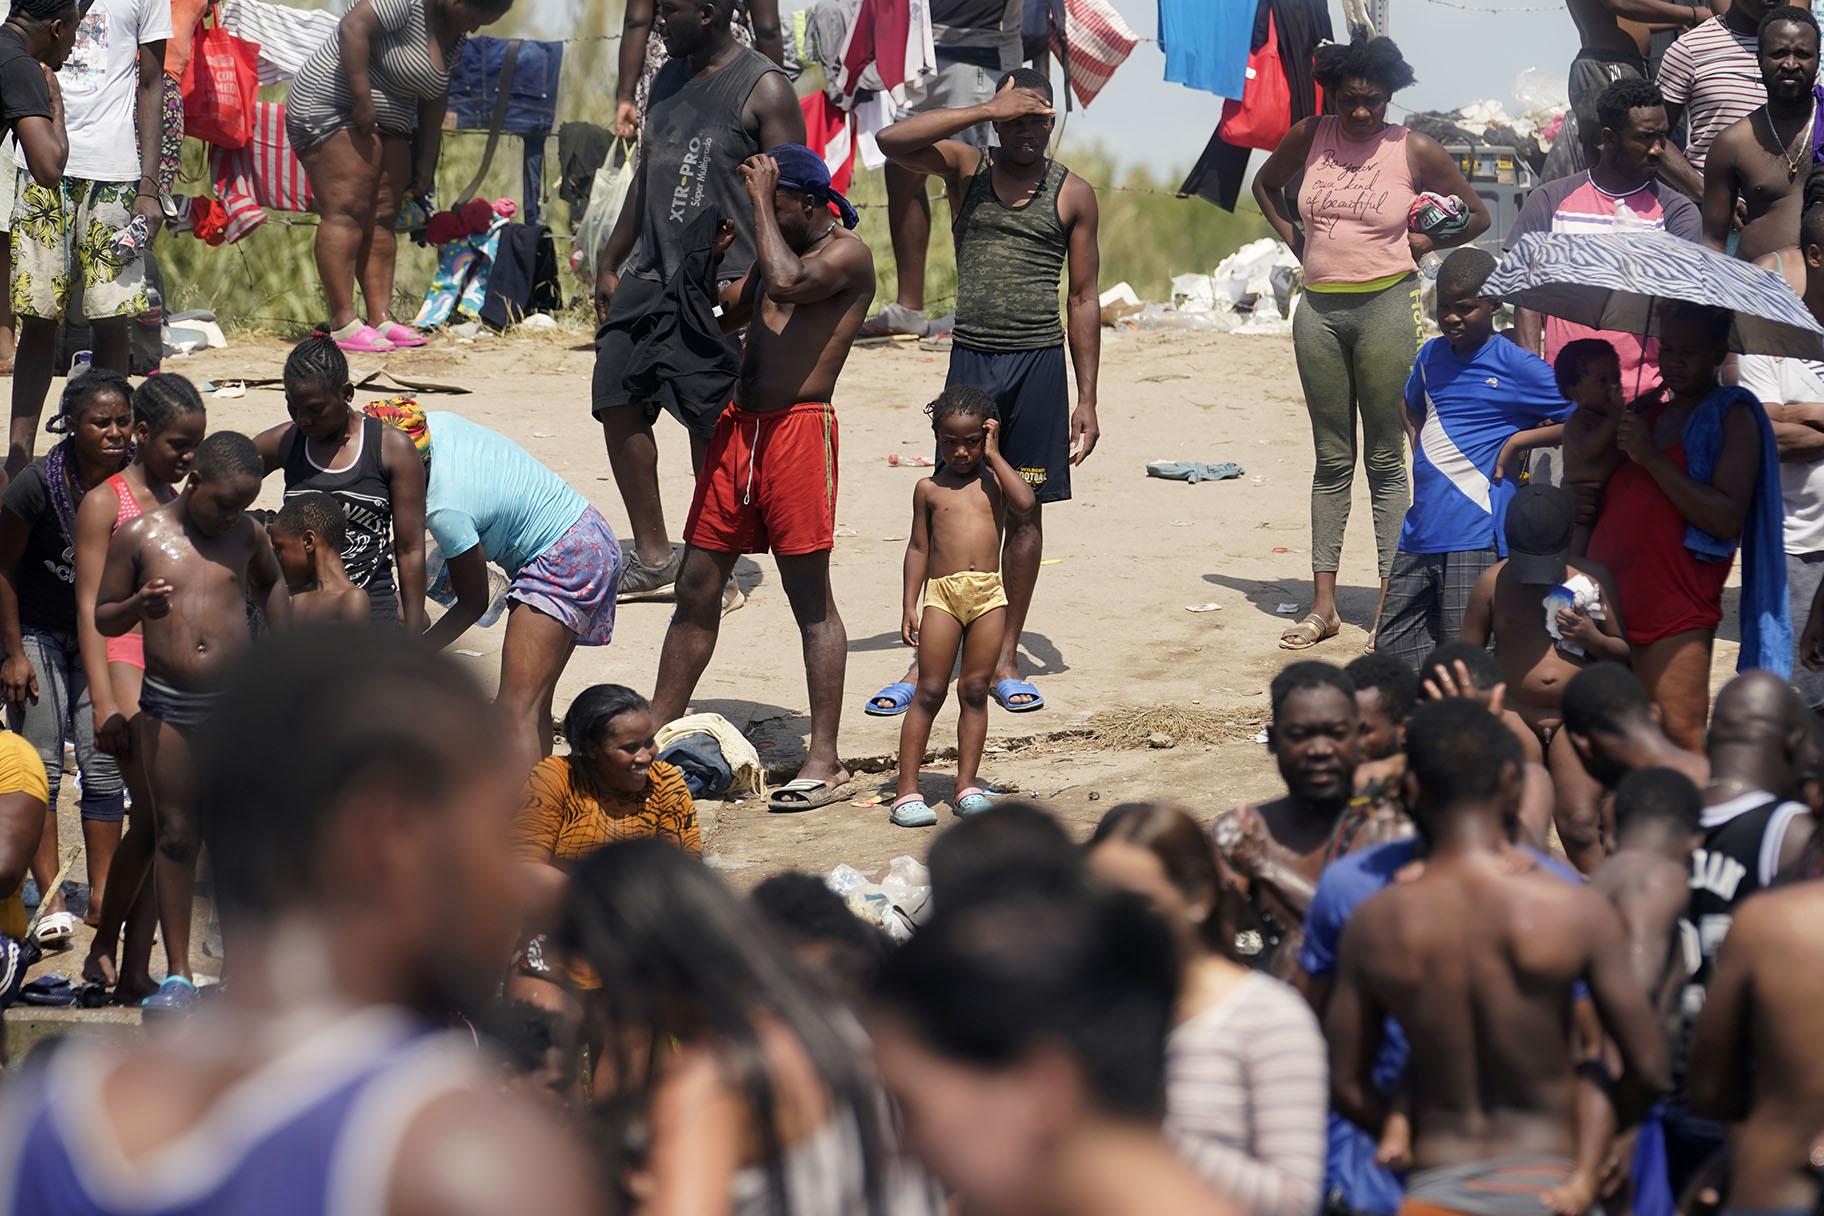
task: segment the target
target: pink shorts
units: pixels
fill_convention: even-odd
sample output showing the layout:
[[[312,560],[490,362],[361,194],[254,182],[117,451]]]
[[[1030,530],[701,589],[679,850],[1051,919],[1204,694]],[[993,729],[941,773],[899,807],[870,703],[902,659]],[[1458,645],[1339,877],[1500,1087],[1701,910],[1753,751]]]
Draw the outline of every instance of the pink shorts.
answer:
[[[136,630],[119,636],[106,638],[106,658],[109,663],[122,663],[130,665],[144,671],[145,665],[143,635]]]

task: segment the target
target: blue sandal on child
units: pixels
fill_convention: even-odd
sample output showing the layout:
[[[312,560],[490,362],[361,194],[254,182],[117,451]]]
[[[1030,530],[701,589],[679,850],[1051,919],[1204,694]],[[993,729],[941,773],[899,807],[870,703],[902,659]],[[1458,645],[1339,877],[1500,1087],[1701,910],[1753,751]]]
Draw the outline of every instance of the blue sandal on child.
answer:
[[[920,794],[911,794],[897,798],[891,806],[890,821],[897,826],[910,828],[935,826],[937,819],[936,813]]]

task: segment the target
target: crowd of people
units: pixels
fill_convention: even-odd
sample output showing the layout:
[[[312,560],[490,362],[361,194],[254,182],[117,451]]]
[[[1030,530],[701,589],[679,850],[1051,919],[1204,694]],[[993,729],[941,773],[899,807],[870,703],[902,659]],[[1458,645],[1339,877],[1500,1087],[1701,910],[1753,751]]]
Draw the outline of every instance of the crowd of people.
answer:
[[[209,429],[203,397],[179,374],[129,381],[106,336],[140,285],[131,256],[97,260],[93,232],[158,217],[162,16],[137,0],[19,0],[0,32],[0,113],[21,150],[11,293],[22,324],[0,562],[0,993],[11,999],[36,954],[71,944],[55,814],[73,753],[94,935],[73,1000],[143,1005],[146,1035],[39,1045],[0,1091],[0,1210],[55,1213],[606,1212],[1036,1216],[1792,1212],[1819,1205],[1824,1086],[1805,1028],[1824,986],[1809,922],[1824,876],[1824,590],[1824,361],[1738,352],[1731,314],[1669,301],[1648,335],[1601,332],[1526,308],[1499,334],[1489,211],[1443,147],[1385,117],[1415,73],[1389,39],[1360,33],[1315,55],[1327,112],[1295,124],[1255,177],[1255,199],[1304,268],[1293,341],[1314,435],[1311,611],[1280,639],[1286,650],[1340,649],[1336,583],[1357,452],[1365,447],[1382,586],[1369,648],[1345,664],[1293,659],[1270,681],[1267,745],[1285,792],[1223,813],[1124,800],[1082,839],[981,779],[990,704],[1032,715],[1047,703],[1017,665],[1043,552],[1043,515],[1098,444],[1097,194],[1052,155],[1053,83],[1018,60],[1018,2],[942,4],[936,87],[882,131],[900,296],[876,313],[873,258],[780,70],[778,6],[694,0],[629,3],[614,124],[640,145],[633,187],[596,268],[595,416],[632,533],[625,547],[599,510],[506,435],[402,397],[358,405],[347,357],[423,340],[391,319],[391,207],[433,167],[448,67],[464,36],[506,12],[495,0],[360,0],[299,78],[288,120],[324,212],[317,253],[331,318],[285,362],[286,423],[254,436]],[[838,745],[849,643],[832,591],[842,369],[858,336],[940,329],[923,311],[924,177],[945,186],[959,268],[945,389],[927,407],[937,461],[914,491],[900,602],[912,668],[861,705],[903,719],[893,825],[935,827],[920,768],[952,682],[959,702],[955,823],[929,843],[929,903],[897,910],[895,939],[811,874],[782,873],[740,893],[708,866],[688,773],[659,755],[714,653],[741,554],[771,552],[802,637],[811,729],[802,768],[767,797],[775,812],[826,807],[854,786]],[[1810,11],[1736,0],[1722,16],[1649,0],[1587,0],[1563,154],[1583,166],[1536,189],[1503,240],[1648,228],[1762,265],[1824,321],[1824,178],[1811,190],[1819,35]],[[610,644],[619,600],[674,595],[653,695],[607,683],[554,703],[574,648]],[[82,266],[97,361],[63,389],[44,456],[33,453],[70,266]],[[695,480],[679,550],[661,508],[655,429],[669,412],[688,432]],[[495,696],[439,655],[500,601],[506,621]],[[1742,672],[1711,697],[1710,659],[1739,551]],[[198,988],[199,905],[220,914],[225,979]],[[1419,263],[1435,266],[1435,338],[1425,342]],[[73,46],[84,55],[82,108],[58,83]],[[1647,80],[1652,26],[1684,27]],[[276,472],[282,509],[250,509]]]

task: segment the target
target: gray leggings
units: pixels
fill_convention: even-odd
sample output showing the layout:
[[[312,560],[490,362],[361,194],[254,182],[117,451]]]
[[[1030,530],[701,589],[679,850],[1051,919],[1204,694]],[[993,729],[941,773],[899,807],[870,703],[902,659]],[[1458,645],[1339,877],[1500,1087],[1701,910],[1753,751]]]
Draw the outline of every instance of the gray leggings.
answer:
[[[29,627],[23,629],[24,650],[37,676],[38,700],[26,702],[24,709],[8,706],[8,724],[34,747],[46,768],[50,808],[55,811],[63,771],[66,740],[73,743],[82,780],[79,807],[83,820],[120,821],[125,809],[122,777],[116,759],[97,747],[91,698],[75,635]]]
[[[1311,420],[1316,457],[1311,496],[1313,572],[1336,572],[1348,519],[1357,449],[1356,418],[1359,407],[1381,577],[1389,577],[1409,499],[1402,412],[1403,392],[1417,353],[1421,321],[1418,279],[1410,276],[1376,293],[1304,291],[1293,321],[1296,360]]]

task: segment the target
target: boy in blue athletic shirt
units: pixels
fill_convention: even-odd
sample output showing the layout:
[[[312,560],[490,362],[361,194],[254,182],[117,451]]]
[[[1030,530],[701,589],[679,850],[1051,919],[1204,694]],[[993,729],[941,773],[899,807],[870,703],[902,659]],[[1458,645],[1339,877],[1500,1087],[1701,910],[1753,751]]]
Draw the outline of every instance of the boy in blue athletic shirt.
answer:
[[[1375,636],[1375,648],[1416,670],[1436,645],[1456,639],[1471,591],[1480,575],[1503,556],[1501,521],[1529,449],[1559,444],[1563,420],[1572,408],[1560,391],[1550,364],[1493,332],[1494,301],[1480,294],[1496,260],[1484,250],[1467,247],[1454,250],[1441,266],[1435,301],[1441,336],[1422,347],[1404,393],[1414,450],[1413,492]]]

